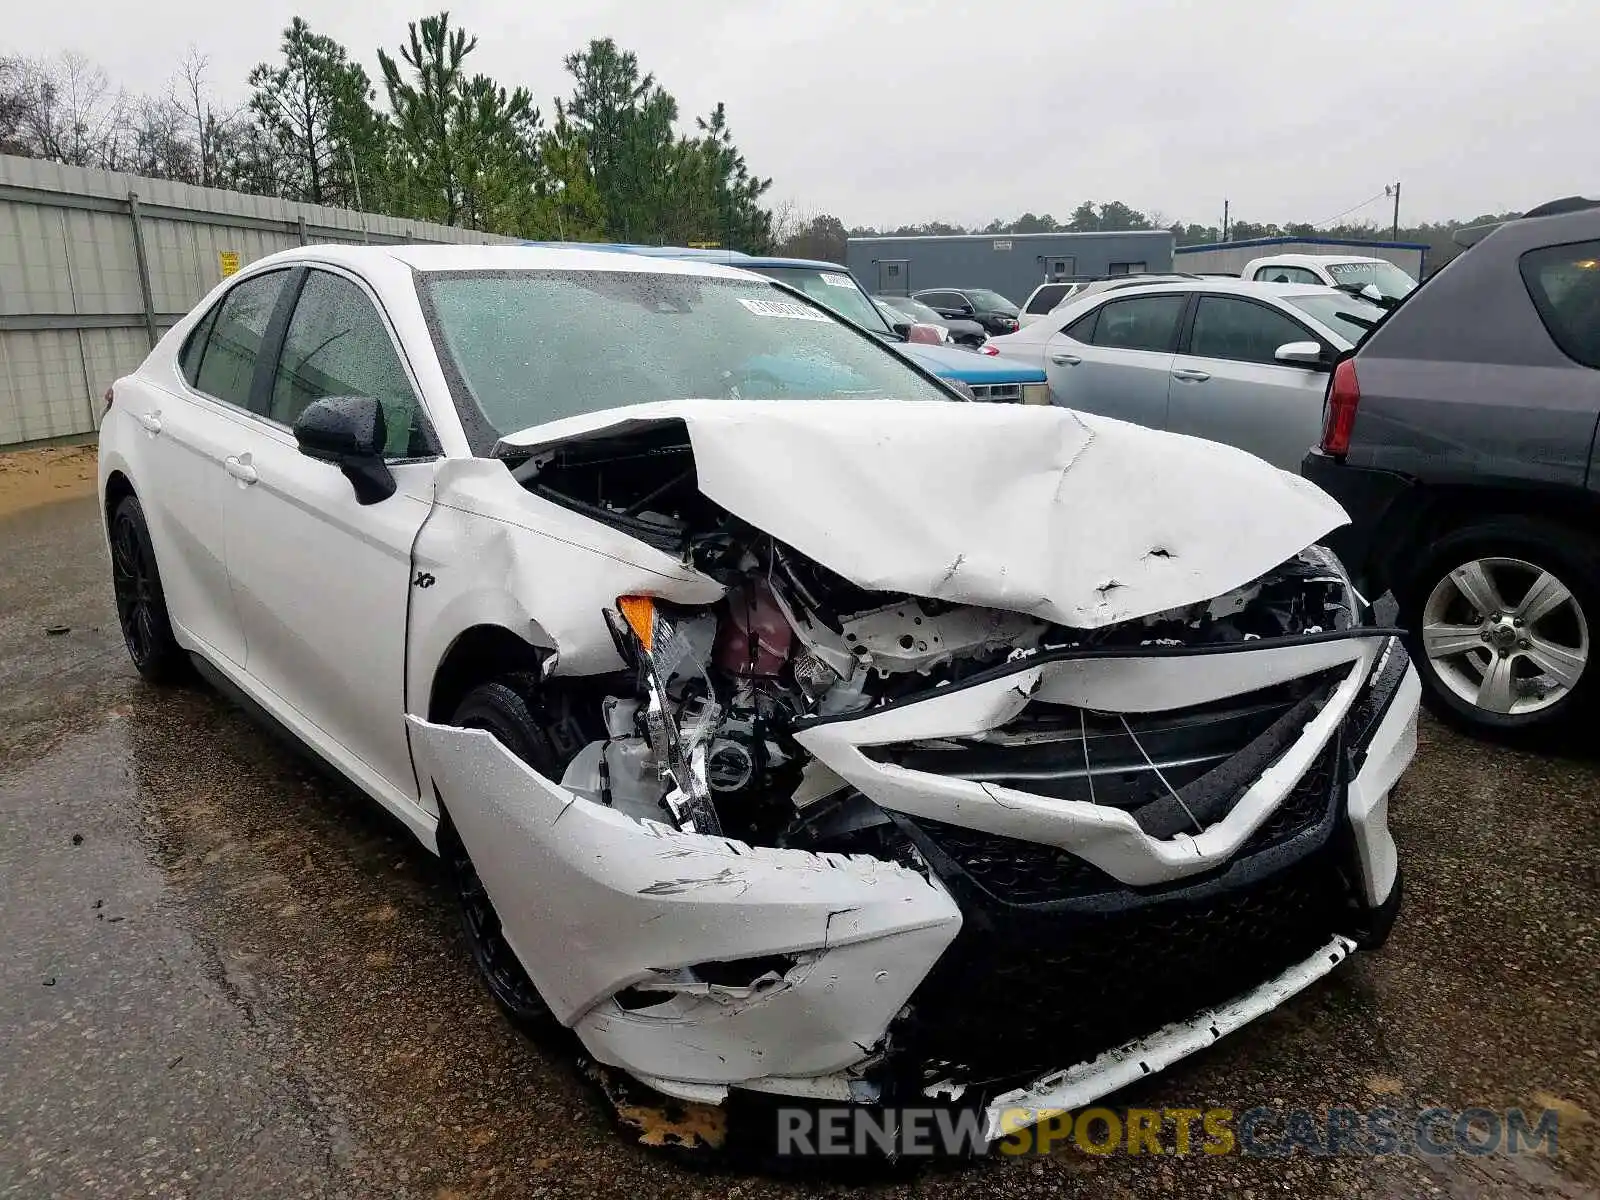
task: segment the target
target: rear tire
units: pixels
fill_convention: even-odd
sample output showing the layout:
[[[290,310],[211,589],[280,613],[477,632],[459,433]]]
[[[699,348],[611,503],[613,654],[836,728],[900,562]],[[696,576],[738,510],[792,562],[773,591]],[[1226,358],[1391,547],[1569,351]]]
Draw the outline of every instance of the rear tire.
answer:
[[[500,918],[468,852],[445,811],[441,816],[438,839],[440,854],[459,905],[463,928],[474,963],[491,996],[517,1027],[534,1034],[552,1031],[558,1024],[503,934]],[[511,752],[547,777],[560,778],[560,765],[540,717],[537,680],[533,675],[519,674],[476,686],[463,697],[449,724],[491,733]]]
[[[111,512],[108,529],[112,563],[112,582],[119,627],[136,670],[147,681],[158,684],[172,684],[189,678],[192,669],[189,658],[174,636],[145,516],[137,496],[130,494],[122,498]]]
[[[1447,532],[1424,550],[1416,568],[1396,591],[1408,645],[1424,686],[1424,699],[1433,712],[1461,730],[1502,740],[1533,740],[1556,733],[1593,711],[1599,688],[1595,659],[1600,650],[1600,542],[1580,531],[1537,519],[1504,516]]]

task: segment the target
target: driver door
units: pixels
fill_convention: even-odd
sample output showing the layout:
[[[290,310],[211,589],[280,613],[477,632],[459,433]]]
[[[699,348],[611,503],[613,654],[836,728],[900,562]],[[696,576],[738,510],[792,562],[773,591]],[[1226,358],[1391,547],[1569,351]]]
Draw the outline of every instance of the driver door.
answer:
[[[404,657],[413,542],[431,506],[438,453],[411,372],[375,297],[353,276],[322,267],[305,271],[277,353],[267,358],[252,395],[261,433],[231,459],[223,511],[230,579],[247,646],[245,671],[280,709],[277,715],[381,799],[418,799],[404,724]],[[385,457],[398,485],[395,495],[364,506],[338,467],[300,454],[291,425],[311,401],[331,394],[375,397],[383,405],[389,436]]]

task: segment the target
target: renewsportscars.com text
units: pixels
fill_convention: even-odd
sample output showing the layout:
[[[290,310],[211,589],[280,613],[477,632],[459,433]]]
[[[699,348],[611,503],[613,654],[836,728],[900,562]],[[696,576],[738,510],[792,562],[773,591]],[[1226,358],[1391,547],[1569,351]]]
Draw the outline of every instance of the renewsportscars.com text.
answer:
[[[1089,1154],[1283,1156],[1297,1153],[1318,1156],[1444,1155],[1540,1152],[1551,1157],[1558,1153],[1558,1116],[1554,1110],[1425,1108],[1419,1109],[1333,1107],[1323,1111],[1271,1107],[1131,1109],[1121,1113],[1102,1106],[1040,1118],[1036,1110],[1018,1108],[1001,1114],[1001,1138],[987,1142],[985,1114],[969,1108],[827,1106],[777,1109],[774,1128],[776,1154],[785,1157],[890,1157],[1048,1154],[1068,1146]]]

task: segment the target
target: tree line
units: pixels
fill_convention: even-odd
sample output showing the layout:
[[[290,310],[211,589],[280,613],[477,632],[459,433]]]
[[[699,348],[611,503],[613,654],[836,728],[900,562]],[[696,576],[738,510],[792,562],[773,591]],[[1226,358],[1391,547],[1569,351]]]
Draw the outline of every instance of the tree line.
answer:
[[[296,16],[284,31],[276,53],[248,73],[248,100],[229,108],[212,88],[206,57],[191,49],[164,95],[136,96],[114,87],[104,72],[77,53],[50,59],[0,55],[0,152],[326,205],[341,206],[527,238],[672,243],[709,242],[757,253],[772,249],[772,217],[762,201],[772,181],[752,174],[734,141],[723,104],[685,126],[675,98],[612,38],[596,39],[562,59],[572,92],[553,100],[548,117],[525,86],[509,87],[471,67],[478,39],[442,13],[410,22],[403,42],[377,50],[378,81],[343,46]]]
[[[1515,218],[1516,212],[1482,214],[1469,219],[1399,226],[1397,234],[1392,224],[1366,222],[1316,223],[1231,221],[1225,238],[1221,226],[1173,221],[1158,212],[1143,212],[1121,201],[1099,203],[1086,201],[1078,205],[1067,220],[1026,212],[1016,219],[996,219],[982,226],[965,226],[936,221],[886,228],[848,227],[832,214],[797,214],[791,209],[780,209],[776,219],[779,252],[801,257],[844,263],[847,239],[852,236],[917,236],[967,234],[1009,234],[1170,229],[1178,246],[1278,237],[1345,238],[1366,241],[1398,240],[1428,245],[1428,267],[1440,266],[1461,250],[1451,239],[1458,229]]]

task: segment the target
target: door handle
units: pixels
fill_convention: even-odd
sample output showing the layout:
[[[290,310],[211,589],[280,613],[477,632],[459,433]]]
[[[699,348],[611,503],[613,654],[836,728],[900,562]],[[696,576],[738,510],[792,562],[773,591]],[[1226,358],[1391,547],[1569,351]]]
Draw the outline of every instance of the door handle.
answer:
[[[225,469],[230,476],[244,485],[254,484],[258,478],[258,474],[253,466],[248,463],[243,462],[241,458],[236,456],[229,456],[224,461]]]
[[[147,413],[136,414],[137,420],[146,431],[152,435],[159,434],[162,428],[162,424],[158,410]]]
[[[1209,373],[1195,369],[1179,368],[1172,371],[1173,378],[1186,381],[1197,382],[1207,381],[1210,377]]]
[[[1078,365],[1083,360],[1078,356],[1066,353],[1055,353],[1050,355],[1050,359],[1054,364],[1066,366]]]

